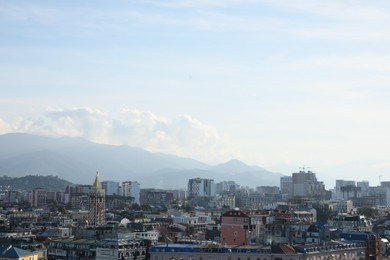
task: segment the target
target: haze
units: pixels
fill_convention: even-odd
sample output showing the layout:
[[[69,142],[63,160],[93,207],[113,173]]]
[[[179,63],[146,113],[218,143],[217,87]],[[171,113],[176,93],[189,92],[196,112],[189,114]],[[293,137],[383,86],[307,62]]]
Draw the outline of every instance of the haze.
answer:
[[[215,164],[235,159],[288,175],[305,165],[317,174],[317,178],[325,182],[328,189],[334,187],[336,179],[369,180],[371,185],[377,185],[380,180],[389,180],[390,113],[390,3],[386,1],[218,1],[0,1],[0,134],[19,132],[56,136],[79,136],[98,143],[137,146],[150,151],[169,153]]]

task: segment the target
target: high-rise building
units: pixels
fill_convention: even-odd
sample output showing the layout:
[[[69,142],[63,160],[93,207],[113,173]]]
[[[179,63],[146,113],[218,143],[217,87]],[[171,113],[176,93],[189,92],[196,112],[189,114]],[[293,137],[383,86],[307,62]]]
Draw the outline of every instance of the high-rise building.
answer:
[[[286,195],[284,196],[291,197],[292,195],[292,176],[282,176],[284,177],[280,177],[280,190],[281,194]]]
[[[238,190],[239,190],[239,185],[237,184],[233,181],[223,181],[216,184],[216,193],[218,194],[229,193],[233,193]]]
[[[353,188],[356,187],[356,182],[351,180],[336,180],[335,193],[335,198],[338,199],[348,199],[349,197],[353,197]],[[350,193],[352,194],[349,194]]]
[[[105,194],[108,195],[119,195],[119,182],[111,181],[104,181],[103,180],[102,185],[105,190]]]
[[[360,193],[361,197],[364,197],[369,196],[369,181],[360,181],[362,182],[357,182],[357,187],[361,188],[360,189]]]
[[[31,193],[31,206],[36,208],[37,207],[42,207],[46,206],[47,202],[46,200],[47,198],[47,191],[41,188],[34,188]]]
[[[314,173],[310,171],[300,171],[297,173],[293,173],[292,176],[292,190],[293,196],[308,197],[324,197],[325,195],[325,187],[323,183],[323,182],[317,180],[315,173]]]
[[[89,207],[88,224],[92,226],[98,226],[103,224],[105,220],[105,192],[100,181],[99,174],[100,173],[96,172],[96,176],[93,184],[90,189],[89,194]]]
[[[133,203],[141,204],[140,203],[140,185],[138,182],[134,181],[125,181],[124,183],[123,181],[120,189],[121,193],[122,196],[127,197],[132,197],[133,199]]]
[[[191,197],[210,197],[215,196],[216,192],[215,191],[215,184],[213,179],[206,179],[197,178],[193,179],[188,180],[188,196]]]

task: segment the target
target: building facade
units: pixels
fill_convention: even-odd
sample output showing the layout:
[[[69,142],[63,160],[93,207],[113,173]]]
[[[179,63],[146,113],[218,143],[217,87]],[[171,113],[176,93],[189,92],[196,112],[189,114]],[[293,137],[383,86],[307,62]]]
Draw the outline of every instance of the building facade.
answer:
[[[124,181],[126,182],[122,182],[121,189],[121,195],[125,197],[132,197],[134,203],[140,204],[140,185],[138,182],[132,181]]]
[[[196,178],[194,179],[190,179],[188,182],[188,197],[210,197],[215,196],[216,192],[216,189],[215,184],[213,179],[208,179]]]

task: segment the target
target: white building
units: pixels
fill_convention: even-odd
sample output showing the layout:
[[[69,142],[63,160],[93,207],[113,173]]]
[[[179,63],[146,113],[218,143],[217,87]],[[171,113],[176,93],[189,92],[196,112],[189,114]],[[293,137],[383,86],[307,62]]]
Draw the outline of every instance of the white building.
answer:
[[[134,181],[124,181],[126,182],[122,182],[122,185],[120,191],[121,191],[121,195],[125,197],[130,197],[134,198],[134,203],[140,204],[140,185],[138,182]]]

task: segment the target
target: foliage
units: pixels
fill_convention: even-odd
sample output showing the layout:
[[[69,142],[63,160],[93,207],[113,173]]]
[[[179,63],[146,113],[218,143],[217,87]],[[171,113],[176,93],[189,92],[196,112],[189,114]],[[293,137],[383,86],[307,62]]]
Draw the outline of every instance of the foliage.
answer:
[[[317,213],[317,221],[320,222],[326,222],[330,219],[332,215],[332,211],[329,206],[328,204],[322,204],[318,203],[313,205],[313,208],[316,209]]]
[[[0,177],[0,190],[4,190],[27,191],[36,188],[42,188],[48,191],[64,191],[67,185],[72,185],[71,182],[61,179],[56,176],[48,175],[49,176],[29,175],[28,176],[12,178],[7,176]]]
[[[374,208],[368,207],[361,207],[357,209],[357,213],[360,215],[363,215],[368,218],[372,218],[376,216],[376,213]]]

